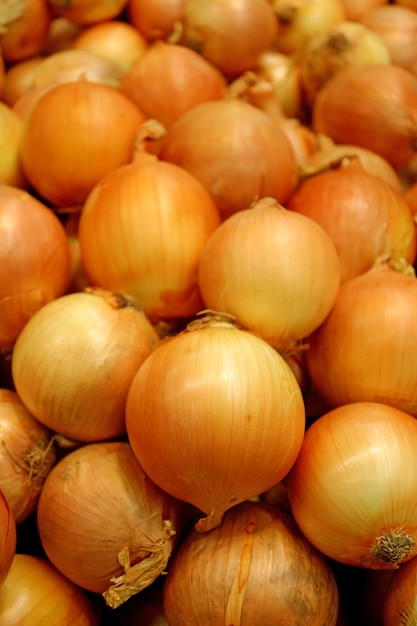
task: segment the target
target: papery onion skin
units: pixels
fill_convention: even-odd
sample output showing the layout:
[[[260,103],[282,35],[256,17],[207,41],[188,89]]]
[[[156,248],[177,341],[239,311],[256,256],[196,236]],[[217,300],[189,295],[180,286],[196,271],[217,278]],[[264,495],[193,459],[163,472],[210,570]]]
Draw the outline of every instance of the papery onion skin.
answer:
[[[219,524],[224,511],[241,501],[257,495],[271,487],[287,474],[295,460],[304,435],[305,413],[301,390],[293,373],[285,361],[271,346],[255,335],[239,328],[227,321],[212,319],[210,313],[207,320],[199,318],[184,331],[160,344],[139,369],[130,387],[126,408],[126,423],[129,441],[140,463],[154,482],[177,498],[192,504],[208,516],[198,520],[196,528],[204,532]]]
[[[70,254],[64,228],[56,215],[26,190],[7,185],[0,185],[0,229],[2,244],[0,248],[0,350],[10,350],[24,326],[34,313],[47,303],[65,293],[70,281]]]
[[[148,41],[163,40],[169,39],[175,32],[177,25],[181,23],[185,6],[187,0],[129,0],[127,10],[129,22],[135,26],[138,30],[144,34]]]
[[[417,559],[414,558],[401,565],[398,570],[394,572],[385,592],[383,599],[383,606],[382,613],[384,626],[397,626],[401,624],[413,626],[411,625],[417,621],[416,596],[417,598]]]
[[[226,93],[226,79],[218,69],[198,53],[186,47],[162,41],[157,41],[147,48],[143,55],[134,63],[121,79],[120,86],[120,91],[132,100],[145,115],[146,117],[156,119],[167,129],[184,113],[197,105],[207,101],[223,99]]]
[[[132,160],[134,138],[145,117],[141,111],[126,97],[115,89],[101,84],[81,80],[55,86],[42,95],[32,109],[26,121],[21,140],[21,156],[24,173],[40,195],[55,206],[65,207],[83,203],[95,184],[108,173]]]
[[[35,512],[41,489],[46,476],[56,461],[56,452],[52,442],[52,433],[31,415],[15,391],[0,388],[0,487],[7,499],[12,510],[17,526]]]
[[[42,557],[21,553],[17,553],[14,557],[8,576],[0,588],[0,619],[3,626],[14,626],[18,624],[44,624],[46,619],[55,626],[65,626],[72,624],[79,626],[99,626],[99,618],[92,602],[85,592],[65,578],[49,561]]]
[[[11,567],[16,550],[17,536],[16,525],[11,508],[3,492],[0,489],[0,588],[4,582]]]
[[[384,402],[417,417],[417,362],[414,348],[415,326],[414,321],[417,308],[417,280],[411,266],[395,268],[382,258],[372,269],[341,284],[335,303],[327,319],[308,339],[309,349],[304,352],[309,378],[319,394],[331,408],[351,402],[364,401]]]
[[[337,296],[340,282],[340,263],[334,243],[321,226],[309,218],[289,211],[270,198],[263,198],[247,209],[234,214],[222,223],[209,239],[200,260],[198,279],[205,307],[232,314],[241,325],[259,334],[278,349],[285,350],[292,348],[321,324],[329,313]]]
[[[404,68],[391,64],[348,67],[338,72],[326,82],[315,99],[312,109],[312,126],[314,131],[327,135],[337,143],[351,143],[370,149],[384,157],[396,170],[405,167],[415,154],[416,148],[417,127],[415,121],[415,112],[417,108],[417,77]]]
[[[256,624],[273,624],[277,626],[287,626],[291,624],[307,624],[311,626],[333,626],[337,623],[339,603],[337,584],[329,565],[323,556],[310,545],[299,532],[290,516],[280,511],[257,502],[243,502],[225,513],[222,524],[205,535],[192,530],[182,542],[172,560],[163,589],[164,605],[168,621],[171,626],[194,626],[198,624],[230,624],[242,626],[252,626]]]
[[[158,334],[145,315],[129,297],[87,286],[83,292],[68,294],[51,302],[33,316],[19,335],[14,347],[12,359],[12,372],[14,384],[17,392],[28,409],[40,422],[56,432],[69,438],[84,442],[99,441],[125,435],[124,413],[126,396],[132,379],[141,363],[151,352],[159,339]]]
[[[402,563],[414,557],[417,537],[417,467],[415,456],[417,441],[417,421],[409,414],[382,403],[354,402],[336,408],[322,415],[307,429],[301,450],[293,467],[288,482],[288,493],[291,510],[297,524],[308,540],[324,554],[335,560],[348,565],[373,569],[395,569]]]
[[[17,100],[19,98],[31,88],[34,74],[39,64],[43,62],[43,57],[39,55],[20,62],[15,63],[8,68],[4,78],[4,82],[2,94],[2,101],[12,107]]]
[[[215,65],[229,78],[235,77],[252,68],[259,55],[271,47],[275,39],[277,31],[277,22],[269,0],[230,0],[226,3],[222,0],[187,0],[182,18],[182,32],[181,43],[195,50]]]
[[[284,204],[297,184],[297,162],[290,141],[281,125],[272,119],[263,111],[239,98],[232,97],[221,101],[203,103],[184,114],[171,126],[162,142],[159,155],[162,160],[177,164],[188,171],[202,183],[213,197],[223,220],[237,212],[246,209],[258,198],[270,196]]]
[[[148,154],[113,172],[99,182],[87,199],[82,211],[79,228],[81,251],[85,272],[90,282],[105,288],[130,294],[153,322],[194,316],[204,306],[198,289],[197,278],[198,265],[202,251],[208,238],[220,223],[220,217],[213,199],[201,183],[185,170],[173,164],[164,162]]]
[[[370,269],[381,255],[388,255],[393,261],[403,259],[412,265],[416,259],[417,247],[417,235],[415,221],[402,192],[395,190],[388,183],[365,171],[357,158],[343,160],[339,166],[306,178],[298,187],[287,202],[287,208],[315,220],[324,228],[334,242],[340,259],[341,281],[347,280]]]
[[[103,594],[109,607],[116,608],[133,595],[149,585],[164,571],[174,546],[180,538],[189,515],[186,506],[167,495],[152,482],[139,465],[128,443],[123,440],[105,443],[92,443],[69,453],[55,465],[44,484],[37,510],[37,524],[42,545],[49,559],[67,578],[83,588],[93,592]]]

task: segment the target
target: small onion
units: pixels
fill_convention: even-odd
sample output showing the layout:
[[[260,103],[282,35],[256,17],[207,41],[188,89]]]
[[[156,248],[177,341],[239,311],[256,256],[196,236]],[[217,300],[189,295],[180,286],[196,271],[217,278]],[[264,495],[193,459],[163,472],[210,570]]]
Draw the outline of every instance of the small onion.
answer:
[[[245,499],[259,495],[281,480],[289,471],[299,451],[304,433],[305,413],[301,390],[292,371],[284,359],[270,345],[254,334],[239,328],[227,317],[210,314],[189,324],[185,330],[161,343],[142,365],[133,379],[128,395],[126,409],[126,423],[129,440],[140,463],[152,480],[168,493],[195,506],[207,515],[198,520],[196,526],[199,531],[207,531],[217,526],[226,510]]]
[[[47,0],[53,15],[66,17],[77,25],[84,26],[118,17],[127,6],[129,0],[72,0],[68,2],[60,0]]]
[[[417,47],[416,43],[417,31],[417,13],[410,8],[400,6],[393,4],[380,4],[367,12],[362,18],[361,22],[379,36],[385,44],[389,51],[392,63],[410,70],[417,69]]]
[[[347,67],[333,75],[325,84],[317,95],[312,108],[312,126],[315,131],[327,135],[337,143],[351,143],[367,148],[382,156],[396,169],[404,167],[416,153],[417,126],[416,122],[417,100],[417,77],[407,70],[393,64],[387,65],[371,65]]]
[[[384,402],[417,417],[417,355],[415,349],[417,329],[415,323],[417,312],[417,281],[412,266],[398,262],[395,266],[383,259],[366,272],[342,283],[330,314],[323,323],[308,339],[309,348],[305,353],[306,366],[313,385],[329,406],[334,407],[351,402],[362,401]]]
[[[400,568],[394,572],[383,597],[383,606],[382,613],[384,626],[398,626],[402,624],[410,624],[410,626],[417,621],[417,607],[416,603],[417,597],[417,559],[413,558],[400,566]]]
[[[209,237],[221,222],[214,200],[200,182],[185,170],[176,165],[161,161],[154,155],[138,150],[133,162],[112,172],[98,183],[85,202],[80,219],[79,232],[82,259],[86,275],[90,282],[105,288],[130,294],[138,303],[153,322],[167,319],[186,318],[197,313],[203,306],[197,283],[198,265],[202,251]]]
[[[96,23],[83,28],[81,32],[75,37],[71,44],[71,49],[78,49],[87,51],[110,60],[120,66],[122,72],[127,71],[131,66],[144,52],[148,46],[148,42],[143,34],[131,24],[121,20],[114,19],[103,22]]]
[[[307,102],[311,104],[324,84],[335,74],[343,68],[374,64],[387,65],[391,63],[390,51],[383,39],[379,34],[363,23],[343,20],[331,28],[325,30],[312,37],[300,55],[299,63],[300,67],[300,80]]]
[[[94,185],[110,171],[129,162],[132,158],[135,135],[145,118],[142,112],[125,96],[117,90],[102,84],[81,80],[52,86],[37,100],[26,120],[22,134],[20,152],[24,172],[31,184],[44,199],[56,206],[64,207],[83,203]]]
[[[42,545],[48,558],[63,575],[79,586],[94,593],[101,593],[110,607],[116,608],[149,585],[165,570],[173,549],[178,542],[189,514],[186,506],[167,495],[152,482],[139,465],[127,442],[110,442],[85,445],[69,453],[58,462],[49,474],[42,490],[37,513],[37,524]]]
[[[74,40],[78,35],[82,31],[83,27],[76,24],[67,17],[53,16],[49,27],[48,36],[42,51],[43,56],[49,56],[59,51],[66,50],[70,48]]]
[[[382,403],[374,402],[354,402],[336,408],[321,416],[307,429],[301,449],[290,475],[288,483],[288,493],[291,510],[296,522],[306,538],[321,552],[334,560],[348,565],[373,569],[395,569],[402,563],[414,557],[417,539],[417,466],[415,452],[417,444],[417,420],[409,414]]]
[[[182,43],[198,52],[216,66],[228,77],[235,77],[252,68],[256,63],[258,56],[270,48],[275,41],[277,30],[277,24],[273,9],[269,0],[235,0],[227,2],[223,0],[187,0],[182,19]]]
[[[20,155],[21,140],[23,132],[23,125],[21,117],[8,105],[0,100],[0,183],[25,189],[29,186],[21,164]]]
[[[310,218],[320,224],[333,240],[339,256],[342,282],[370,269],[381,255],[388,255],[393,261],[403,259],[412,265],[416,259],[417,247],[417,231],[411,210],[403,194],[378,177],[365,171],[357,158],[343,160],[339,167],[312,175],[301,182],[287,203],[287,208]]]
[[[278,24],[278,30],[275,43],[276,50],[286,54],[299,54],[308,43],[312,37],[325,31],[346,19],[345,11],[342,0],[299,0],[270,0],[275,11]]]
[[[303,215],[287,210],[271,198],[263,198],[247,209],[240,211],[223,222],[210,237],[202,254],[199,267],[198,280],[205,307],[232,314],[241,325],[259,334],[278,349],[285,351],[292,348],[321,324],[329,313],[337,296],[340,280],[340,267],[338,255],[334,244],[330,237],[318,223]]]
[[[203,102],[222,99],[226,92],[226,80],[218,69],[196,52],[186,47],[161,41],[157,41],[144,52],[124,75],[121,80],[120,87],[121,92],[131,99],[146,116],[157,120],[167,128],[185,112]]]
[[[85,592],[72,583],[57,570],[50,562],[43,558],[29,554],[17,553],[14,557],[12,564],[6,579],[0,588],[0,621],[3,626],[12,626],[28,624],[36,625],[49,624],[56,626],[66,626],[70,624],[78,626],[99,626],[99,620],[91,600]]]
[[[264,111],[240,98],[235,96],[233,91],[230,96],[222,100],[203,103],[186,112],[169,128],[165,137],[162,141],[159,153],[161,159],[178,165],[187,170],[203,184],[214,199],[223,220],[240,210],[245,209],[258,198],[266,196],[274,197],[281,203],[285,203],[297,182],[297,161],[289,139],[279,120],[273,119]]]
[[[0,489],[0,588],[4,583],[12,564],[16,549],[17,533],[15,520],[10,506],[3,492]]]
[[[8,0],[3,2],[0,17],[0,47],[5,61],[12,63],[33,57],[41,53],[47,38],[50,24],[52,19],[47,0]]]
[[[176,36],[176,30],[182,19],[185,5],[187,0],[129,0],[127,10],[129,22],[139,30],[145,36],[148,41],[162,40],[166,41],[172,36]]]
[[[92,287],[86,287],[84,291],[65,295],[46,305],[32,317],[21,332],[14,346],[12,361],[12,372],[15,388],[28,410],[43,424],[54,431],[69,438],[86,442],[107,439],[125,434],[125,403],[129,385],[142,361],[149,355],[159,338],[155,330],[144,314],[129,297]]]
[[[56,215],[26,190],[7,185],[0,185],[0,238],[2,243],[0,247],[0,349],[10,349],[24,326],[36,311],[47,303],[66,292],[70,279],[70,258],[68,244],[64,228]]]
[[[39,64],[43,61],[44,57],[40,56],[35,56],[28,59],[16,63],[7,68],[4,79],[4,83],[2,95],[2,101],[12,107],[19,98],[32,88],[34,76]]]
[[[170,626],[194,626],[198,624],[230,624],[242,626],[252,626],[256,624],[307,624],[311,626],[337,626],[339,603],[337,583],[328,563],[323,556],[310,545],[299,532],[290,516],[277,509],[255,502],[243,502],[225,513],[222,524],[208,533],[202,534],[192,530],[183,541],[170,564],[163,591],[165,612]]]
[[[15,391],[0,388],[0,487],[7,499],[13,513],[16,524],[19,524],[35,512],[41,489],[48,473],[56,461],[56,455],[51,432],[31,415]]]

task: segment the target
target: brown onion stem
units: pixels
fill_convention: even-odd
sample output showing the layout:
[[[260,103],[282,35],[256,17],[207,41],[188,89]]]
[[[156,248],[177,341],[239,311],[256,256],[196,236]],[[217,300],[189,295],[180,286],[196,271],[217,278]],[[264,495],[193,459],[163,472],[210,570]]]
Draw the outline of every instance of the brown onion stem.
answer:
[[[403,529],[395,530],[391,529],[377,538],[371,549],[372,556],[380,563],[386,564],[387,568],[397,568],[399,564],[409,557],[410,553],[415,552],[415,543],[412,537]]]

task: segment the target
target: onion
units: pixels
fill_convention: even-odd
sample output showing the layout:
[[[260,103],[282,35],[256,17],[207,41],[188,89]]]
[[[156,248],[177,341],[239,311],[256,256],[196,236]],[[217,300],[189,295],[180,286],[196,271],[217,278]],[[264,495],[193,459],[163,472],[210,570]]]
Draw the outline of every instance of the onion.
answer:
[[[81,49],[103,57],[119,65],[123,73],[128,70],[131,66],[144,52],[148,46],[148,42],[143,34],[131,24],[121,20],[114,19],[108,21],[96,23],[85,27],[73,40],[71,46],[74,49]]]
[[[271,47],[275,40],[277,32],[277,24],[273,9],[269,0],[234,0],[226,3],[222,0],[187,0],[182,19],[183,32],[181,41],[185,45],[197,51],[221,70],[227,77],[235,77],[248,70],[252,69],[260,55]]]
[[[126,7],[129,0],[71,0],[71,2],[62,2],[62,0],[47,0],[54,16],[62,16],[66,17],[78,25],[85,26],[90,24],[112,19],[118,17]]]
[[[11,63],[23,60],[41,54],[44,45],[47,39],[51,18],[48,4],[48,0],[7,0],[2,3],[2,9],[0,19],[0,45],[3,57],[6,61]]]
[[[400,624],[411,624],[416,621],[417,617],[416,601],[417,593],[417,559],[411,559],[394,572],[384,595],[382,613],[384,626],[396,626]]]
[[[206,515],[198,520],[195,527],[200,531],[207,531],[217,526],[226,510],[244,500],[262,493],[278,482],[288,473],[299,451],[304,433],[305,415],[302,393],[294,374],[284,359],[268,344],[254,334],[239,328],[227,317],[210,315],[190,323],[184,331],[162,342],[137,371],[129,390],[126,408],[126,423],[129,440],[140,463],[151,479],[168,493],[195,506]]]
[[[297,161],[288,137],[279,120],[272,120],[266,112],[238,97],[232,91],[231,96],[222,100],[203,103],[186,112],[169,128],[160,148],[159,155],[161,159],[178,165],[187,170],[203,184],[214,199],[219,210],[221,217],[225,219],[238,211],[246,209],[259,197],[270,196],[275,198],[281,203],[285,203],[297,182]]]
[[[99,621],[92,602],[85,592],[69,581],[46,559],[33,555],[18,553],[14,557],[13,562],[7,577],[0,589],[0,619],[3,626],[16,626],[16,624],[36,624],[49,623],[55,626],[65,626],[70,623],[79,626],[99,626]]]
[[[340,165],[344,159],[357,158],[366,172],[379,176],[397,190],[402,191],[403,187],[398,173],[387,160],[371,150],[356,145],[348,144],[337,144],[327,136],[319,134],[316,138],[316,150],[311,152],[304,161],[304,167],[301,172],[307,174],[327,169]]]
[[[16,540],[17,538],[16,525],[11,508],[3,492],[0,489],[0,588],[4,583],[12,564],[16,549]]]
[[[87,286],[85,291],[66,295],[46,305],[32,317],[21,332],[14,346],[12,364],[13,381],[17,392],[28,409],[40,422],[56,432],[69,438],[84,442],[105,440],[125,434],[125,402],[130,383],[143,360],[149,355],[158,340],[158,335],[142,311],[128,297]]]
[[[42,490],[37,513],[39,535],[46,554],[55,567],[71,581],[85,589],[103,595],[108,605],[115,608],[149,585],[165,570],[173,549],[178,542],[188,516],[186,506],[168,496],[151,481],[139,465],[127,442],[110,442],[85,445],[69,453],[58,462],[49,474]]]
[[[176,30],[181,23],[185,5],[188,0],[129,0],[127,10],[129,22],[139,30],[145,36],[148,41],[163,40],[167,40],[172,36],[176,36]]]
[[[403,259],[412,265],[416,259],[417,247],[417,235],[416,226],[409,206],[403,194],[378,177],[365,171],[357,158],[344,160],[338,168],[320,172],[305,179],[293,193],[287,204],[287,208],[310,218],[320,224],[333,240],[339,256],[342,281],[347,280],[370,269],[381,255],[388,255],[394,261]]]
[[[417,417],[417,359],[414,347],[416,330],[414,321],[417,314],[417,282],[412,266],[395,267],[382,259],[369,271],[342,283],[334,305],[328,317],[309,339],[309,348],[305,354],[307,369],[313,385],[330,407],[358,401],[373,401],[386,403]]]
[[[55,450],[52,444],[52,433],[32,416],[14,390],[0,389],[0,488],[7,499],[13,513],[15,521],[18,525],[35,512],[41,489],[47,474],[55,463],[56,457]]]
[[[311,37],[305,48],[300,54],[300,79],[303,90],[308,103],[312,103],[323,86],[332,76],[345,67],[352,67],[375,64],[387,65],[391,63],[390,51],[384,40],[379,34],[363,23],[344,20],[332,27]]]
[[[417,48],[416,44],[417,28],[417,13],[410,8],[392,4],[381,4],[368,11],[362,18],[362,23],[378,35],[385,44],[389,51],[392,63],[410,70],[417,67]]]
[[[226,92],[226,81],[220,71],[198,53],[186,47],[162,41],[158,41],[149,47],[124,75],[121,80],[120,87],[121,92],[131,99],[147,117],[156,119],[167,128],[185,112],[203,102],[222,99]]]
[[[81,32],[84,27],[77,25],[73,21],[66,17],[53,16],[49,27],[48,36],[42,51],[43,56],[49,56],[57,52],[69,49],[75,39]]]
[[[402,67],[391,65],[372,65],[348,67],[336,73],[322,88],[316,98],[312,108],[313,129],[328,136],[337,143],[351,143],[367,148],[382,156],[396,169],[404,167],[416,153],[417,126],[415,122],[417,103],[417,77]]]
[[[417,421],[410,415],[386,404],[375,402],[354,402],[336,408],[320,417],[307,429],[302,446],[289,478],[288,493],[291,511],[302,533],[321,552],[334,560],[352,566],[376,569],[393,569],[414,556],[417,537],[417,469],[415,454],[417,442]]]
[[[307,624],[311,626],[335,626],[337,622],[339,602],[337,584],[328,563],[301,535],[290,516],[276,509],[255,502],[243,502],[227,512],[221,525],[205,535],[192,530],[181,544],[170,565],[163,591],[165,612],[170,626],[194,626],[198,624],[238,624],[242,626],[251,626],[255,624]]]
[[[404,196],[409,206],[412,213],[415,218],[417,217],[417,181],[409,186],[404,192]]]
[[[198,265],[202,251],[210,235],[220,223],[220,218],[214,201],[201,183],[185,170],[173,164],[160,161],[157,157],[138,149],[134,161],[104,177],[91,193],[83,207],[79,228],[81,251],[85,272],[91,283],[113,290],[131,294],[153,322],[194,316],[203,306],[197,283]]]
[[[29,186],[20,161],[20,152],[21,140],[23,132],[23,125],[20,116],[8,105],[0,100],[0,183],[25,189]]]
[[[21,140],[21,156],[24,173],[37,192],[46,200],[56,206],[64,207],[83,203],[94,186],[101,178],[114,169],[129,162],[132,158],[135,135],[145,118],[142,112],[125,96],[118,91],[102,84],[81,80],[54,86],[45,92],[36,103],[26,121]]]
[[[4,83],[2,95],[2,101],[12,107],[19,98],[32,88],[33,79],[38,66],[43,60],[43,56],[35,56],[28,59],[16,63],[7,68],[4,79]]]
[[[276,50],[286,54],[297,54],[303,50],[312,37],[325,31],[346,19],[346,15],[342,0],[302,0],[270,0],[276,14],[278,25],[278,31],[275,43]]]
[[[375,7],[387,4],[387,0],[341,0],[348,20],[361,21],[368,11],[371,11]]]
[[[34,313],[47,303],[65,293],[70,281],[70,260],[67,240],[64,228],[56,215],[27,191],[9,185],[0,185],[0,239],[3,243],[0,247],[0,350],[10,349],[24,326]]]
[[[324,321],[333,306],[339,288],[340,276],[339,261],[334,243],[322,227],[311,219],[292,211],[288,211],[271,198],[263,198],[247,209],[240,211],[223,222],[210,237],[200,260],[198,280],[205,307],[232,314],[242,326],[258,333],[280,351],[290,351]]]

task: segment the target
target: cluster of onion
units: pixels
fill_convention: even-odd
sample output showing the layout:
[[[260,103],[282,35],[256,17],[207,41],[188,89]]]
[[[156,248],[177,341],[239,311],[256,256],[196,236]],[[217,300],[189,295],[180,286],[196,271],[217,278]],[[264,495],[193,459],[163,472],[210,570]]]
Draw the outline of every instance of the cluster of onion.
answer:
[[[228,4],[218,0],[79,0],[67,6],[57,0],[37,0],[28,4],[11,1],[0,20],[1,80],[0,125],[7,129],[0,158],[0,351],[10,367],[11,385],[0,384],[1,471],[3,557],[0,563],[0,617],[6,625],[51,614],[55,624],[70,620],[88,626],[99,624],[103,596],[117,623],[138,624],[256,623],[345,624],[336,566],[394,572],[384,590],[383,626],[395,624],[399,612],[411,616],[417,521],[417,480],[414,458],[417,441],[417,374],[414,350],[416,234],[415,118],[417,75],[413,37],[417,15],[413,3],[322,1],[238,0]],[[35,518],[42,556],[18,554],[19,526]],[[148,589],[160,605],[148,613],[140,596]]]

